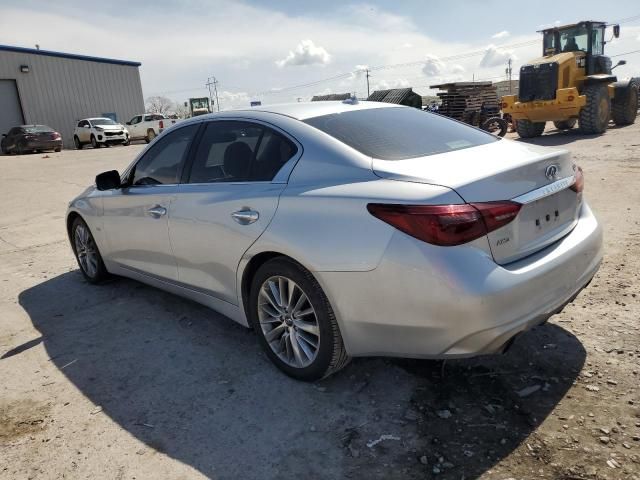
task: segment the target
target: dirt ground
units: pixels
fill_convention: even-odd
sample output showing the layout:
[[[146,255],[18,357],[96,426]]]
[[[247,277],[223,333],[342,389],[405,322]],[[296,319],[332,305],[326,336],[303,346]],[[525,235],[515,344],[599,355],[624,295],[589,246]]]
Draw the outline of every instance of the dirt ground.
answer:
[[[606,230],[606,258],[594,281],[559,316],[519,338],[507,355],[443,362],[394,359],[355,359],[343,372],[316,384],[299,383],[278,372],[261,352],[252,332],[201,306],[132,281],[119,279],[98,287],[83,282],[66,240],[63,215],[68,201],[92,181],[97,172],[126,166],[143,145],[0,158],[0,479],[106,478],[111,479],[284,479],[288,478],[419,479],[640,479],[640,173],[640,123],[596,137],[550,131],[534,143],[569,149],[586,173],[586,196]]]

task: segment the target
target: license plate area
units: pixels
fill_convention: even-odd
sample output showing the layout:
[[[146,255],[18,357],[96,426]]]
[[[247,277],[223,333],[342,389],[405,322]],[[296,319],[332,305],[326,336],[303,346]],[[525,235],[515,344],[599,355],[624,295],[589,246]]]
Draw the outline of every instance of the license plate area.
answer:
[[[576,223],[582,196],[567,188],[552,195],[524,204],[515,220],[506,226],[490,234],[489,239],[494,259],[499,263],[507,263],[531,254],[560,239],[572,230]]]

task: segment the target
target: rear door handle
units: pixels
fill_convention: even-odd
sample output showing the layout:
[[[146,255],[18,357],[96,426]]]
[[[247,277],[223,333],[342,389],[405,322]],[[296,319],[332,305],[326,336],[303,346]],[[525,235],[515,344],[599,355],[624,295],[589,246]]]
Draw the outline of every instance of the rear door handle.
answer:
[[[238,223],[242,225],[246,225],[251,224],[255,222],[259,219],[259,213],[250,209],[244,209],[239,211],[233,212],[231,215],[234,220]]]
[[[167,214],[167,209],[159,205],[157,205],[147,210],[147,214],[152,217],[155,218],[159,218]]]

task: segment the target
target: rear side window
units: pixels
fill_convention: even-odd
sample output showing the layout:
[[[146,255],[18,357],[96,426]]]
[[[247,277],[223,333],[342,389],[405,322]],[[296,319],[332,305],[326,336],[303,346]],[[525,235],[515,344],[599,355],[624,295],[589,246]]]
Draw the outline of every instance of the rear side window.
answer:
[[[264,126],[247,122],[229,121],[213,121],[208,123],[199,144],[187,183],[245,182],[250,181],[271,181],[280,169],[297,151],[297,147],[290,141],[281,135]]]
[[[481,145],[497,141],[497,137],[490,134],[436,114],[426,112],[410,107],[392,107],[361,110],[326,115],[307,119],[306,123],[332,136],[365,155],[381,160],[399,160],[432,155]]]

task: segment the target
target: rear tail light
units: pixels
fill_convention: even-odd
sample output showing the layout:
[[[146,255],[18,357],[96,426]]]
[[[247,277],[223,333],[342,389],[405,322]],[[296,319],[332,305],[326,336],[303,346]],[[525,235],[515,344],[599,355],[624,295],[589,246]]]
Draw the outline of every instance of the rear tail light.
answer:
[[[584,189],[584,175],[581,167],[577,167],[575,173],[575,180],[574,184],[570,187],[574,192],[581,193]]]
[[[518,214],[521,204],[509,201],[448,205],[415,205],[393,204],[368,204],[367,209],[374,216],[413,237],[431,244],[442,246],[453,246],[467,243],[483,236],[511,222]]]
[[[160,120],[159,123],[159,128],[162,129],[164,128],[163,120]]]

